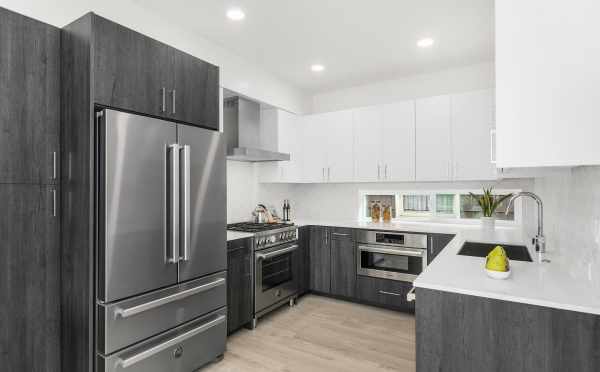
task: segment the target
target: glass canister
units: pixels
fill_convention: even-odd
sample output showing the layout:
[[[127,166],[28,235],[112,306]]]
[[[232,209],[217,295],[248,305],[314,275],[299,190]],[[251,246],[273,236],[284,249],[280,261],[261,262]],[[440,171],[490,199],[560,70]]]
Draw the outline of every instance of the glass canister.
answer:
[[[384,204],[383,209],[383,221],[386,222],[391,222],[392,217],[392,213],[390,204]]]
[[[372,206],[371,211],[371,216],[372,222],[378,222],[380,221],[381,213],[381,205],[379,201],[375,201]]]

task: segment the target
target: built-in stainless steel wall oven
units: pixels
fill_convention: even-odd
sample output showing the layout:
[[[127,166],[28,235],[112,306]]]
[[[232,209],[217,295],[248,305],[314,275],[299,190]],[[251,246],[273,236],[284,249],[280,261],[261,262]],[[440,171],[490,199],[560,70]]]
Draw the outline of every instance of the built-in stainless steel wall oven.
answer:
[[[427,264],[427,235],[423,234],[415,234],[391,232],[362,230],[358,232],[357,259],[357,271],[358,275],[411,282],[423,271]]]

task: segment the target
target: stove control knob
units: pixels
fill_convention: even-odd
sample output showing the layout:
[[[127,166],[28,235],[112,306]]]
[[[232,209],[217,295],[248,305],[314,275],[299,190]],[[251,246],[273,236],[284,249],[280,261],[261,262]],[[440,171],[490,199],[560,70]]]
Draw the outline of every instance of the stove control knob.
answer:
[[[276,236],[271,236],[270,238],[270,242],[273,243],[275,243],[277,240]]]

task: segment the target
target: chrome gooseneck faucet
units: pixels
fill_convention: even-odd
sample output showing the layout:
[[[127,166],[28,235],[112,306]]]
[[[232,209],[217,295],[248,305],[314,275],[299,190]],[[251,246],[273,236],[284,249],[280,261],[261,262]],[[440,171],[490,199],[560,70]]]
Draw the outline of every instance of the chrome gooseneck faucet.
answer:
[[[534,237],[532,242],[536,248],[536,252],[545,253],[546,249],[545,244],[545,238],[543,234],[543,203],[540,197],[533,193],[529,192],[520,192],[511,197],[508,203],[508,205],[505,213],[508,214],[511,207],[516,199],[520,197],[529,197],[535,200],[537,204],[538,208],[538,222],[537,235]]]

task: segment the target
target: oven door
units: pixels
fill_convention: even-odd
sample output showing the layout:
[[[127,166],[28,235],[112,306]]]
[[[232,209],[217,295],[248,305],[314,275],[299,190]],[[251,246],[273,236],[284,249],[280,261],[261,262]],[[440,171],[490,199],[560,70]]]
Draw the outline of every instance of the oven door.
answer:
[[[379,245],[365,245],[359,244],[357,250],[357,271],[358,275],[374,277],[394,280],[411,282],[423,271],[427,264],[427,249],[421,249],[402,247],[395,247]]]
[[[255,313],[265,309],[272,305],[293,295],[298,291],[298,275],[297,270],[298,266],[293,262],[299,258],[297,254],[299,246],[296,242],[292,242],[265,249],[255,252]]]

